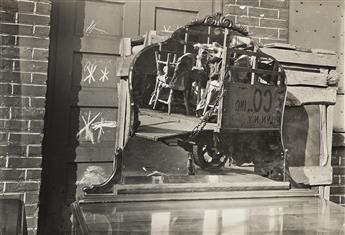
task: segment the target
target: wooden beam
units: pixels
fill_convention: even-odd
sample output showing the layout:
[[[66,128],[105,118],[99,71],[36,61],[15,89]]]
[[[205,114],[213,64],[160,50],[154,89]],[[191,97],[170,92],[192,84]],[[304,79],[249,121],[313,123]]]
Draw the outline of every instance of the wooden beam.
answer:
[[[126,88],[126,81],[125,81],[121,79],[119,84],[118,85],[119,102],[118,117],[118,132],[117,136],[118,138],[116,141],[116,147],[123,148],[125,143],[125,138],[126,132],[125,134],[126,128],[125,130],[126,116]]]
[[[286,50],[269,48],[263,48],[260,50],[267,54],[272,56],[280,62],[283,63],[303,64],[310,65],[314,65],[330,67],[336,67],[337,63],[336,62],[336,55],[324,54],[320,54],[290,50]]]
[[[331,106],[324,107],[326,108],[326,117],[327,125],[326,129],[327,135],[327,152],[329,161],[327,162],[327,166],[331,166],[332,149],[333,135],[333,128],[334,112],[335,106],[331,105]]]
[[[128,76],[131,63],[133,61],[134,57],[133,55],[129,56],[126,56],[116,57],[115,61],[116,76]]]
[[[125,102],[126,107],[125,108],[126,112],[125,121],[125,125],[124,142],[124,147],[125,147],[130,137],[129,135],[131,130],[132,123],[131,122],[133,114],[132,109],[132,101],[129,89],[129,86],[128,79],[124,81],[124,85],[123,88],[125,93],[126,99],[126,104]]]
[[[116,185],[114,188],[117,194],[150,193],[166,193],[189,192],[216,192],[223,191],[221,192],[236,191],[240,191],[263,190],[289,190],[290,186],[289,182],[277,182],[273,181],[271,182],[249,182],[227,183],[196,183],[162,184],[144,184],[122,185]]]
[[[324,146],[325,147],[326,147],[325,151],[326,157],[325,155],[325,159],[321,159],[322,161],[323,166],[329,167],[333,167],[331,166],[332,146],[332,140],[333,124],[334,106],[332,105],[327,107],[325,106],[320,109],[323,110],[325,118],[324,117],[322,121],[321,119],[321,139],[325,141]],[[330,186],[320,186],[320,197],[325,198],[323,199],[329,200],[330,198]],[[326,122],[326,125],[324,125],[324,122]]]
[[[334,113],[334,125],[333,130],[337,132],[345,132],[345,95],[343,94],[338,94],[336,98],[336,103]]]
[[[288,200],[295,200],[302,197],[316,197],[319,195],[314,190],[306,189],[291,189],[289,190],[283,190],[243,191],[221,192],[205,192],[183,193],[175,193],[153,194],[142,194],[139,196],[134,194],[116,195],[112,194],[96,195],[84,195],[82,199],[80,199],[79,203],[103,203],[106,201],[110,203],[129,202],[147,202],[154,201],[152,202],[161,201],[181,201],[192,200],[227,199],[244,199],[251,198],[249,199],[262,198],[288,198]]]
[[[278,75],[276,76],[281,75],[282,75],[282,72],[278,72],[270,70],[258,69],[254,69],[250,67],[243,67],[233,66],[229,66],[230,70],[244,72],[250,72],[258,74],[262,74],[275,75],[273,76]]]
[[[264,47],[269,48],[279,48],[284,49],[295,50],[298,48],[294,45],[283,43],[268,43],[270,44],[265,44]]]
[[[227,50],[228,54],[235,53],[239,54],[240,55],[256,56],[266,58],[271,59],[271,56],[266,54],[259,50],[256,52],[248,50],[233,48],[228,48]]]
[[[321,104],[334,105],[336,102],[336,92],[337,88],[335,87],[322,88],[318,87],[312,87],[292,86],[288,86],[287,92],[287,100],[286,105],[289,106],[299,106],[309,104]]]
[[[310,86],[323,87],[327,87],[327,75],[319,73],[305,72],[290,70],[285,70],[285,71],[287,78],[287,84],[290,85],[297,85],[304,86],[302,85]]]

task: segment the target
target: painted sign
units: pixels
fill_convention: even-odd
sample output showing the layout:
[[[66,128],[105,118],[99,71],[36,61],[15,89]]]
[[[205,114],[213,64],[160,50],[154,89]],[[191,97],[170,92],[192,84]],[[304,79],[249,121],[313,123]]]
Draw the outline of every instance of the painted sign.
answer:
[[[229,83],[225,85],[225,89],[222,107],[222,113],[220,116],[219,128],[224,129],[263,129],[280,128],[282,112],[284,103],[284,98],[286,89],[285,87],[281,87],[265,85],[254,85],[239,83]]]

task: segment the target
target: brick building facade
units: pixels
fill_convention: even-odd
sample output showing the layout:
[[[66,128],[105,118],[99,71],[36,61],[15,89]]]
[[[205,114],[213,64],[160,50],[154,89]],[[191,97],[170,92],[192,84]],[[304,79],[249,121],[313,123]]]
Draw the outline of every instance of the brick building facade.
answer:
[[[48,66],[50,21],[51,4],[50,0],[24,1],[2,0],[0,4],[0,56],[0,130],[0,197],[11,198],[21,198],[25,203],[25,207],[29,232],[36,233],[37,225],[42,156],[41,152],[44,122],[46,93],[46,85]]]
[[[288,16],[289,18],[288,9],[288,0],[281,1],[277,0],[274,1],[270,0],[226,0],[224,3],[224,14],[229,14],[233,16],[233,20],[238,24],[246,26],[249,32],[257,42],[263,44],[274,43],[272,42],[288,43]]]
[[[46,97],[46,86],[48,67],[50,21],[51,17],[51,0],[0,0],[0,50],[1,54],[0,65],[0,196],[7,198],[21,198],[25,203],[28,228],[31,233],[36,233],[37,223],[42,164],[42,145]],[[288,0],[224,0],[223,10],[224,14],[231,14],[235,23],[247,26],[249,31],[259,43],[265,44],[275,42],[287,43],[289,39],[288,31],[289,21]],[[332,163],[334,167],[334,184],[331,190],[331,200],[341,204],[345,206],[345,155],[343,133],[338,133],[333,151]]]

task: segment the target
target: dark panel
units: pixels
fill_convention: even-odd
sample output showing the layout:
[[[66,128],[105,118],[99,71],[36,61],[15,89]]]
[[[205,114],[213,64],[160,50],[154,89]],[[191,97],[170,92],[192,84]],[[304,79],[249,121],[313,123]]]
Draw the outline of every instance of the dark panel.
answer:
[[[154,29],[160,31],[174,31],[179,28],[183,26],[187,23],[192,21],[192,20],[196,19],[198,11],[191,11],[179,9],[172,9],[159,7],[155,7],[155,16]]]
[[[73,99],[75,105],[86,106],[106,106],[113,107],[118,105],[117,86],[119,82],[119,77],[115,76],[115,71],[116,67],[115,62],[115,56],[105,55],[100,55],[85,53],[75,53],[73,58],[72,87],[74,96]]]
[[[208,15],[212,15],[213,7],[215,0],[191,1],[177,0],[171,1],[165,0],[161,1],[143,0],[141,2],[141,11],[142,13],[140,17],[140,34],[143,34],[151,30],[155,29],[160,30],[164,30],[164,25],[166,30],[171,31],[175,30],[178,26],[182,26],[188,23],[192,20],[196,18],[202,18]]]
[[[78,1],[76,5],[76,15],[75,28],[73,46],[76,50],[86,52],[103,53],[118,54],[119,42],[125,31],[124,24],[125,4],[117,2],[84,1]]]
[[[108,161],[112,161],[114,153],[114,147],[112,142],[107,142],[103,143],[108,145],[100,146],[100,144],[96,145],[99,147],[95,147],[91,145],[87,146],[88,145],[80,146],[76,149],[76,157],[75,162],[89,162]]]
[[[76,30],[75,34],[79,36],[122,36],[123,28],[124,3],[119,3],[88,1],[82,2],[77,3],[76,12]]]
[[[71,119],[70,126],[71,124],[71,129],[70,133],[72,134],[70,137],[72,143],[73,139],[77,139],[80,146],[88,146],[92,145],[93,147],[97,148],[97,144],[104,142],[110,142],[112,146],[115,146],[115,132],[117,124],[116,120],[117,118],[117,109],[102,108],[90,107],[88,108],[84,107],[78,108],[76,107],[71,109]],[[78,123],[73,123],[72,124],[73,120],[78,120]],[[76,132],[76,136],[72,135]],[[77,130],[75,129],[77,126]]]
[[[73,87],[87,87],[112,88],[116,88],[119,81],[119,79],[115,74],[116,68],[115,61],[116,57],[114,56],[97,54],[79,53],[75,53],[73,60]]]
[[[118,96],[115,89],[104,89],[92,88],[94,89],[85,88],[77,93],[73,93],[78,95],[77,100],[77,105],[82,106],[102,106],[111,107],[118,106]]]
[[[299,107],[287,107],[285,111],[283,129],[283,133],[285,146],[288,150],[288,158],[289,166],[319,166],[320,152],[320,109],[318,105],[306,105]]]

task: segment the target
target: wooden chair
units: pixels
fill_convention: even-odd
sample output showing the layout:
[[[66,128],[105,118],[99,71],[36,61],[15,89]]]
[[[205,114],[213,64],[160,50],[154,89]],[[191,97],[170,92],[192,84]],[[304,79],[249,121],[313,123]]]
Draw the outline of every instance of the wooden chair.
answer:
[[[189,115],[189,104],[188,97],[189,99],[190,81],[190,76],[192,68],[195,62],[194,55],[190,53],[185,54],[176,60],[176,54],[168,53],[167,54],[166,60],[161,60],[161,56],[160,52],[156,51],[155,53],[157,70],[156,83],[155,88],[150,100],[149,104],[152,105],[153,103],[153,109],[155,109],[158,101],[168,105],[168,114],[171,115],[171,107],[173,99],[174,91],[182,91],[184,98],[184,104],[186,108],[186,114]],[[167,99],[162,99],[161,96],[163,89],[168,89],[169,93]]]

